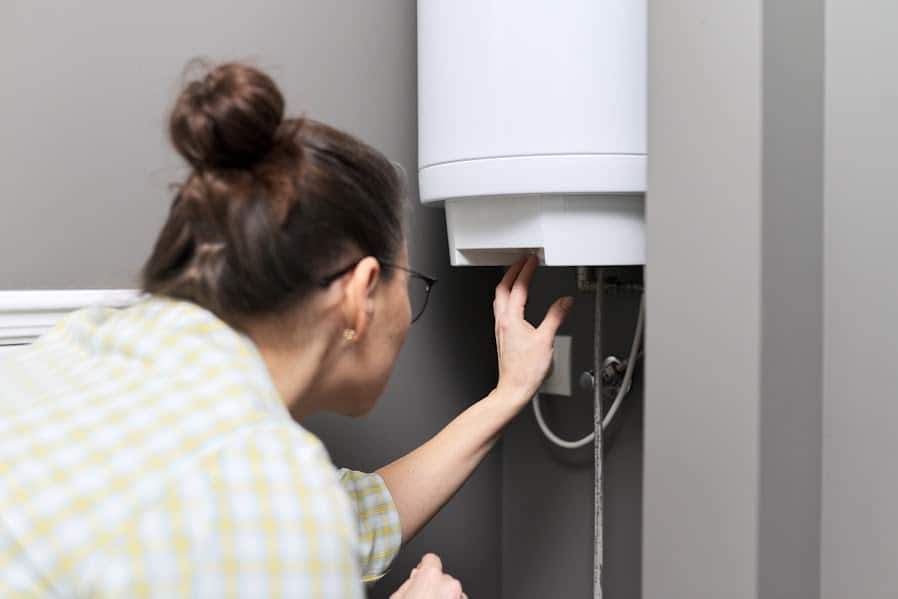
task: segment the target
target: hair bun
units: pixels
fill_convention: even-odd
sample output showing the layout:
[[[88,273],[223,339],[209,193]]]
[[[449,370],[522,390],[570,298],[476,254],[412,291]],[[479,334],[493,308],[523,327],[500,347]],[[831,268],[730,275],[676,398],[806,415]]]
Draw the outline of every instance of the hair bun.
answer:
[[[279,141],[278,131],[284,116],[284,99],[275,82],[259,69],[237,63],[228,63],[213,68],[201,79],[189,82],[177,100],[170,119],[170,135],[175,148],[195,169],[214,168],[248,168],[263,159]]]

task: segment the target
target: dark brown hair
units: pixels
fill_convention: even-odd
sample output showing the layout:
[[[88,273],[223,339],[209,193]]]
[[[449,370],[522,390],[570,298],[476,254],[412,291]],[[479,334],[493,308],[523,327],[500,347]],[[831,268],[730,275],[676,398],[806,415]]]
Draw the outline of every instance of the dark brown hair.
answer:
[[[144,291],[188,300],[210,310],[232,324],[249,317],[277,313],[293,305],[315,289],[320,279],[350,260],[369,255],[391,262],[402,245],[402,182],[394,165],[376,150],[345,133],[318,122],[301,118],[284,118],[284,98],[271,78],[254,67],[232,62],[212,68],[203,78],[188,83],[175,104],[169,122],[171,141],[193,170],[178,190],[165,224],[142,273]]]

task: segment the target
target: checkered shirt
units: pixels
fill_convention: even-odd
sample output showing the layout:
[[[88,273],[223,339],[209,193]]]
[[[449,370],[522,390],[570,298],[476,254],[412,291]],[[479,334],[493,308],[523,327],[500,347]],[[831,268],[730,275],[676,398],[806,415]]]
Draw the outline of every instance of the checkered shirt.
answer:
[[[401,534],[397,510],[380,476],[334,468],[320,440],[290,419],[252,342],[207,311],[189,303],[151,296],[124,310],[93,308],[72,313],[33,345],[0,355],[0,597],[364,597],[363,581],[381,577],[400,548]]]

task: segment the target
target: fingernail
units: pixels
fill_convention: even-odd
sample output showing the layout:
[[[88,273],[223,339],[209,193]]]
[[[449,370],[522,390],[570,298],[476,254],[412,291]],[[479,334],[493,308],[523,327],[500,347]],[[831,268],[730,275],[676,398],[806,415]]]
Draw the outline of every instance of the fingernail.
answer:
[[[567,296],[569,297],[564,298],[562,304],[565,310],[569,309],[573,306],[575,302],[575,298],[573,297]]]

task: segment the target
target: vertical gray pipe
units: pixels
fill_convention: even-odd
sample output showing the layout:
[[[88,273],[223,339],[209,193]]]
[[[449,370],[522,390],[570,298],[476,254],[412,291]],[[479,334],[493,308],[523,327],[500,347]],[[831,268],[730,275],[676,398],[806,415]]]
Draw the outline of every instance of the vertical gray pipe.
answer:
[[[596,268],[596,292],[595,301],[593,354],[595,379],[594,390],[594,509],[594,572],[593,579],[594,599],[601,599],[603,595],[602,588],[603,548],[603,430],[602,423],[604,418],[602,396],[601,368],[602,364],[601,336],[602,332],[602,302],[604,289],[603,272],[602,268]]]

